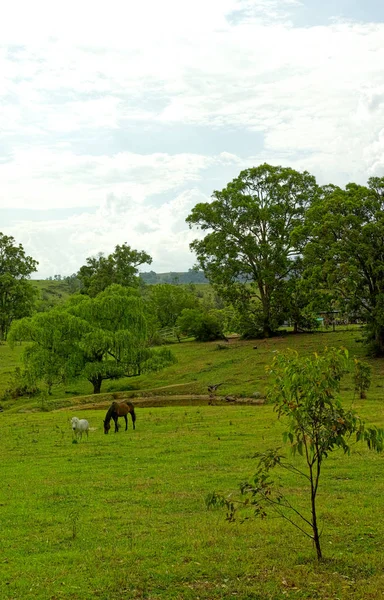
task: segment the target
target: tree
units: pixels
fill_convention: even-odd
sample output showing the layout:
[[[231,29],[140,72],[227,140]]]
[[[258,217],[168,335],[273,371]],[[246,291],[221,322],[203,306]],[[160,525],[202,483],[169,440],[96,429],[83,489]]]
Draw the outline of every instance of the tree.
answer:
[[[251,507],[255,515],[265,517],[270,510],[288,521],[314,542],[318,560],[322,558],[316,501],[318,492],[323,463],[330,453],[339,448],[349,455],[352,435],[356,441],[364,440],[369,447],[379,452],[383,450],[384,430],[373,428],[367,428],[355,411],[345,409],[336,395],[340,389],[340,382],[348,367],[348,353],[342,350],[330,349],[322,355],[315,354],[311,357],[300,357],[294,352],[276,355],[269,370],[273,378],[273,383],[268,395],[279,417],[285,417],[289,425],[282,438],[289,444],[293,454],[297,453],[303,457],[304,467],[288,462],[279,449],[272,449],[264,453],[255,455],[259,460],[256,473],[252,481],[243,483],[240,490],[247,500],[237,503],[212,493],[207,500],[208,505],[222,504],[228,508],[228,519],[233,520],[239,505]],[[310,509],[309,515],[294,507],[271,478],[270,471],[277,467],[287,470],[303,480],[308,487]]]
[[[36,272],[38,263],[31,257],[26,255],[21,243],[17,246],[13,237],[0,233],[0,339],[6,339],[10,327],[13,320],[18,319],[31,314],[37,294],[36,290],[28,280],[32,272]]]
[[[345,312],[359,317],[367,323],[367,337],[376,355],[384,355],[384,178],[370,178],[367,187],[352,183],[347,185],[345,190],[334,186],[327,186],[322,189],[317,200],[307,212],[305,224],[297,229],[296,236],[307,241],[304,251],[307,276],[312,280],[314,286],[321,288],[335,297]]]
[[[15,323],[10,332],[11,341],[25,340],[31,342],[26,348],[24,355],[25,368],[32,380],[45,382],[50,392],[53,385],[75,377],[83,376],[93,384],[93,393],[100,393],[103,380],[135,376],[143,373],[160,369],[175,361],[173,356],[166,347],[159,350],[149,348],[143,302],[136,290],[114,284],[94,298],[79,295],[70,297],[67,303],[46,313],[42,313]]]
[[[354,358],[355,368],[354,377],[353,379],[355,387],[355,392],[359,394],[359,399],[366,399],[366,393],[370,386],[371,382],[371,373],[372,371],[370,365],[364,362]]]
[[[86,260],[86,265],[82,266],[77,274],[78,279],[80,280],[83,287],[83,292],[89,296],[94,297],[109,286],[113,284],[118,284],[126,287],[139,286],[138,267],[143,264],[151,264],[152,259],[148,254],[143,251],[138,251],[133,249],[125,243],[115,247],[115,251],[106,257],[100,252],[97,257],[88,257]]]
[[[197,296],[187,290],[182,286],[178,286],[170,284],[158,284],[150,287],[148,291],[149,299],[149,309],[155,315],[160,328],[169,327],[175,327],[178,318],[184,309],[189,308],[195,308],[198,303]]]
[[[224,297],[232,302],[243,311],[252,314],[264,336],[271,336],[284,319],[284,303],[286,284],[300,247],[292,242],[292,233],[302,221],[306,210],[316,196],[317,188],[315,178],[306,172],[300,173],[292,169],[264,164],[244,171],[221,191],[214,191],[212,203],[201,203],[196,205],[186,220],[191,226],[195,225],[208,232],[202,240],[195,239],[190,248],[196,252],[198,262],[205,275]]]
[[[48,394],[52,393],[53,386],[63,383],[79,375],[84,365],[84,357],[79,345],[81,339],[90,329],[87,323],[70,314],[60,306],[45,312],[37,313],[32,317],[27,317],[13,323],[9,335],[9,341],[12,347],[16,341],[29,341],[23,352],[22,358],[24,365],[24,370],[20,375],[31,386],[42,383],[46,386]]]

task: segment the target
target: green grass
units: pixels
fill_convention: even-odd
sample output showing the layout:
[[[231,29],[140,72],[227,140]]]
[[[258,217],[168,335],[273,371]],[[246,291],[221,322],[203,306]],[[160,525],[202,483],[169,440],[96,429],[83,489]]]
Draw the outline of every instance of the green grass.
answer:
[[[218,396],[234,395],[240,398],[252,396],[255,391],[265,395],[267,382],[266,366],[270,364],[275,353],[288,347],[296,349],[301,355],[321,350],[328,346],[346,346],[353,357],[364,358],[365,347],[361,342],[361,331],[357,327],[347,330],[339,330],[313,334],[288,335],[265,340],[242,341],[238,339],[231,339],[229,343],[221,342],[199,343],[191,341],[174,344],[170,346],[177,359],[177,363],[157,373],[146,374],[139,377],[103,382],[102,393],[124,392],[139,395],[153,389],[156,395],[195,394],[207,394],[208,384],[224,383],[218,390]],[[54,407],[64,406],[76,401],[76,397],[92,394],[92,386],[87,380],[78,380],[63,386],[57,386],[48,402],[49,406]],[[6,372],[10,371],[12,361],[14,366],[19,363],[22,346],[16,346],[13,352],[5,345],[0,345],[0,373],[5,376],[0,378],[0,394],[4,392],[8,384]],[[369,392],[373,397],[381,397],[384,383],[384,367],[382,359],[370,359],[373,372],[373,383]],[[24,405],[40,407],[41,401],[37,399],[21,399],[16,402],[2,402],[3,406],[17,410]],[[353,387],[351,378],[345,378],[344,391],[349,399],[353,397]]]
[[[2,402],[6,410],[0,414],[1,441],[0,534],[0,599],[70,600],[170,599],[181,600],[236,598],[242,600],[296,598],[300,599],[349,600],[375,599],[383,596],[384,523],[382,516],[384,485],[382,474],[384,456],[373,454],[361,445],[353,447],[350,458],[336,451],[323,465],[318,501],[325,561],[317,565],[314,550],[307,539],[281,519],[250,520],[229,524],[221,510],[206,510],[204,499],[208,492],[237,493],[239,483],[252,476],[255,466],[253,453],[281,444],[283,427],[270,406],[246,406],[222,404],[194,406],[194,395],[206,393],[207,384],[224,381],[220,394],[251,395],[255,390],[265,394],[267,386],[265,368],[277,351],[291,346],[303,355],[331,346],[347,346],[351,356],[364,357],[359,329],[349,330],[245,342],[233,339],[224,351],[222,343],[199,344],[192,342],[172,345],[179,362],[159,373],[104,384],[104,391],[135,389],[134,394],[151,394],[166,401],[176,394],[190,394],[190,406],[169,406],[162,408],[137,408],[137,429],[105,436],[102,427],[104,411],[65,408],[51,412],[19,412],[42,408],[41,399],[24,399]],[[370,359],[373,377],[367,400],[356,400],[350,375],[342,381],[343,402],[353,405],[368,423],[384,427],[384,360]],[[73,382],[66,390],[58,387],[48,405],[52,408],[81,403],[77,394],[91,392],[89,382]],[[309,499],[303,484],[288,473],[280,481],[294,504],[306,511]],[[0,385],[4,387],[8,372],[20,363],[21,346],[11,351],[6,344],[0,345]],[[89,419],[92,429],[88,440],[73,445],[69,421],[72,415]]]
[[[2,478],[0,493],[1,528],[0,533],[0,597],[6,599],[152,599],[204,599],[237,598],[242,600],[287,598],[357,599],[381,597],[384,586],[383,563],[384,542],[382,456],[371,454],[362,446],[354,449],[350,459],[337,452],[329,458],[324,466],[319,497],[319,512],[323,527],[322,543],[326,560],[318,566],[312,546],[301,534],[279,519],[253,520],[232,524],[227,523],[222,512],[205,509],[204,498],[209,491],[236,491],[239,482],[252,475],[254,466],[253,453],[281,442],[282,427],[269,405],[257,406],[214,406],[138,409],[137,429],[106,436],[102,430],[103,411],[89,411],[75,415],[87,417],[95,430],[90,432],[89,440],[73,444],[69,425],[70,411],[27,414],[2,413],[0,454]],[[384,425],[383,402],[369,398],[358,408],[366,419]],[[305,507],[307,499],[299,481],[289,474],[282,482],[296,503]]]

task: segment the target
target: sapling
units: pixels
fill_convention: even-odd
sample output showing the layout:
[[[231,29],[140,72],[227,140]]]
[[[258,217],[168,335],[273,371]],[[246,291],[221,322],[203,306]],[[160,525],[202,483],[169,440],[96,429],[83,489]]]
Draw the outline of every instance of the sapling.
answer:
[[[363,420],[352,409],[345,409],[337,395],[340,390],[340,381],[349,368],[348,352],[344,350],[329,349],[320,355],[316,353],[309,357],[299,357],[297,353],[292,351],[275,355],[272,365],[268,368],[272,381],[268,396],[276,411],[279,419],[286,418],[287,428],[283,435],[283,441],[289,445],[293,455],[297,453],[304,458],[304,467],[291,462],[276,448],[255,455],[258,460],[257,469],[252,481],[243,483],[240,487],[242,498],[236,500],[227,498],[213,492],[206,499],[207,506],[225,506],[227,510],[227,520],[234,521],[240,506],[251,507],[255,516],[266,517],[270,509],[293,525],[314,543],[318,560],[322,559],[317,509],[317,496],[323,462],[332,451],[341,448],[345,454],[350,454],[350,446],[353,441],[365,441],[369,448],[379,452],[383,450],[384,431],[376,428],[367,428]],[[306,514],[299,508],[295,507],[271,477],[271,471],[277,467],[284,468],[301,478],[308,488],[310,510]]]
[[[366,399],[366,392],[369,388],[371,383],[371,368],[368,364],[357,359],[354,359],[355,369],[354,376],[355,392],[359,394],[360,399]]]

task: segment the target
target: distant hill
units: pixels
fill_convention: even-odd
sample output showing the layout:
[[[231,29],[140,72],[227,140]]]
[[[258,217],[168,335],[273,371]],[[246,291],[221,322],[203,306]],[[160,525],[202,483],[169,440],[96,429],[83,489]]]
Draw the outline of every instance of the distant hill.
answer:
[[[71,276],[64,276],[58,275],[42,280],[30,279],[31,283],[40,291],[40,310],[45,310],[63,302],[72,294],[80,290],[80,283],[75,274]],[[157,273],[153,271],[141,273],[139,275],[143,282],[147,284],[169,283],[170,284],[208,284],[209,282],[205,277],[202,271],[195,271],[191,269],[186,272],[177,272]]]
[[[202,271],[196,271],[191,269],[186,272],[177,272],[157,273],[153,271],[140,273],[139,275],[142,280],[147,284],[169,283],[172,284],[209,283]]]

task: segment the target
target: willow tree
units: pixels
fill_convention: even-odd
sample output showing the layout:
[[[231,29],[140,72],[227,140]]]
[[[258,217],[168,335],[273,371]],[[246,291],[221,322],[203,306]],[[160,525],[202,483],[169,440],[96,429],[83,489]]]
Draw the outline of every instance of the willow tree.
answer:
[[[301,173],[289,168],[277,167],[264,164],[258,167],[245,170],[222,190],[213,192],[213,202],[196,204],[186,221],[192,226],[197,226],[206,233],[204,238],[194,240],[191,246],[205,275],[224,298],[230,300],[253,320],[264,336],[271,336],[287,315],[286,301],[286,284],[295,265],[295,261],[301,248],[292,241],[292,233],[302,221],[306,210],[316,195],[318,188],[314,177],[306,172]]]
[[[25,350],[24,358],[26,371],[35,382],[43,381],[48,385],[81,376],[89,380],[93,386],[93,393],[100,393],[103,380],[135,376],[149,371],[158,370],[173,362],[173,355],[166,349],[157,350],[149,348],[143,302],[135,290],[114,284],[94,298],[79,295],[71,297],[67,303],[61,307],[51,311],[37,315],[27,320],[22,320],[12,329],[10,334],[12,341],[21,339],[33,342]],[[52,380],[52,373],[56,373],[56,380]],[[44,360],[39,359],[44,355]]]

